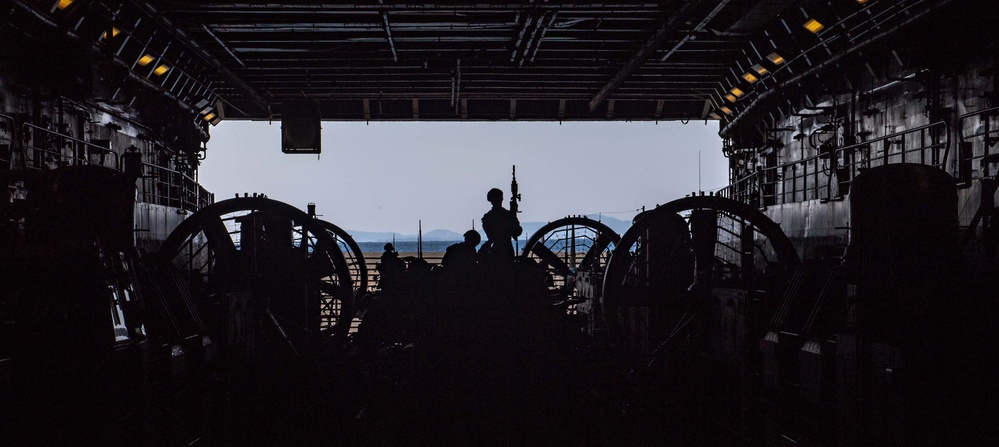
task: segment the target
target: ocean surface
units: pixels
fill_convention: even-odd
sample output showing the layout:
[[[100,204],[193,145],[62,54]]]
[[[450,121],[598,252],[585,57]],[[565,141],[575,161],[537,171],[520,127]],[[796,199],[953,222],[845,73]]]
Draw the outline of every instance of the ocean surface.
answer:
[[[424,253],[444,252],[448,246],[462,241],[457,240],[455,241],[423,241],[422,245]],[[380,253],[384,251],[384,246],[387,242],[357,242],[362,252]],[[414,253],[418,251],[418,241],[397,241],[394,245],[397,252],[403,253],[408,252]]]
[[[429,241],[424,240],[422,244],[424,253],[443,253],[446,249],[450,245],[462,242],[461,240],[445,241],[439,241],[435,240]],[[384,246],[387,242],[384,241],[380,242],[356,242],[363,253],[380,253],[384,251]],[[407,240],[405,241],[398,241],[394,243],[396,251],[400,253],[416,253],[418,250],[418,242]],[[522,248],[526,242],[526,239],[521,239],[518,246]]]

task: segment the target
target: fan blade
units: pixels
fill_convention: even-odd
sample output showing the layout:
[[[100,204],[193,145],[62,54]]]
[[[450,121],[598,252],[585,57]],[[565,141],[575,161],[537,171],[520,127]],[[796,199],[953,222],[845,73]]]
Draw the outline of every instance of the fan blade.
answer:
[[[207,238],[210,246],[217,257],[221,259],[230,259],[230,255],[234,255],[237,251],[230,234],[228,230],[220,219],[215,216],[204,216],[201,227]]]
[[[573,275],[574,273],[573,269],[568,265],[545,245],[539,242],[533,246],[530,250],[541,259],[543,263],[555,269],[556,272],[565,277]]]
[[[708,210],[696,209],[691,212],[690,219],[690,228],[696,269],[699,283],[709,279],[714,264],[715,256],[715,247],[717,242],[718,224],[718,214],[716,210]]]
[[[600,233],[580,263],[578,268],[581,270],[599,267],[598,265],[593,265],[598,258],[598,257],[608,246],[612,242],[612,237],[605,233]]]

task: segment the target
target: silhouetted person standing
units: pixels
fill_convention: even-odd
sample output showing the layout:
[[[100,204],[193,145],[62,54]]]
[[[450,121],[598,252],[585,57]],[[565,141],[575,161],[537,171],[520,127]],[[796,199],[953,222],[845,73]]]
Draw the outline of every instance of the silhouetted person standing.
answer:
[[[391,284],[399,280],[405,269],[405,262],[399,256],[392,243],[386,243],[384,247],[384,251],[380,258],[378,269],[381,275],[380,283],[384,290],[386,284]]]
[[[488,242],[481,250],[494,259],[503,260],[512,260],[515,255],[512,243],[512,239],[517,237],[523,232],[516,214],[502,207],[503,197],[503,191],[494,187],[487,194],[487,200],[492,204],[492,208],[482,217],[482,227],[486,234]]]

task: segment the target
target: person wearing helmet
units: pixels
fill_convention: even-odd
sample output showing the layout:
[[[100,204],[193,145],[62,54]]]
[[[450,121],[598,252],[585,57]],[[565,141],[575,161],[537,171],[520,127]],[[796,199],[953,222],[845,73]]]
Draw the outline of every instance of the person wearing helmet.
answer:
[[[523,232],[518,218],[515,213],[503,208],[503,191],[494,187],[487,194],[487,200],[492,204],[492,208],[482,217],[482,228],[486,234],[488,241],[479,252],[486,254],[494,259],[511,260],[515,257],[512,239],[518,237]]]
[[[476,264],[476,249],[481,240],[480,234],[474,230],[470,230],[464,233],[464,241],[447,247],[441,262],[441,266],[446,270],[459,274],[467,273]]]
[[[386,243],[377,268],[381,275],[380,285],[384,290],[386,285],[392,286],[398,280],[405,270],[405,264],[396,251],[392,243]]]

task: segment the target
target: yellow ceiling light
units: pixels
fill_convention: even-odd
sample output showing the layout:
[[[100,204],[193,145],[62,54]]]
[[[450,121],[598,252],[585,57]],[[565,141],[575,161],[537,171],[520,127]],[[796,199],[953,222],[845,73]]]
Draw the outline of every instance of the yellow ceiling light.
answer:
[[[121,30],[115,27],[112,27],[110,36],[113,38],[120,34]],[[104,39],[108,39],[108,32],[104,32],[101,37]]]
[[[60,10],[66,9],[68,7],[73,3],[74,3],[74,0],[59,0],[57,7]]]
[[[760,64],[756,64],[751,67],[756,73],[757,73],[761,76],[765,75],[769,72],[765,67]]]
[[[213,112],[211,112],[206,115],[202,118],[206,121],[210,121],[217,116],[216,115],[214,112]]]
[[[740,97],[744,95],[743,91],[737,87],[733,87],[730,91],[730,93],[736,97]]]
[[[138,60],[138,64],[141,66],[145,66],[154,61],[155,57],[149,54],[145,54]]]
[[[169,66],[165,64],[161,64],[154,69],[153,73],[158,76],[160,76],[166,73],[170,70]]]
[[[767,58],[769,61],[776,65],[780,65],[784,63],[785,59],[777,53],[775,52],[768,55]]]
[[[721,118],[722,117],[715,112],[712,112],[707,115],[711,118],[716,120],[720,120]]]
[[[723,106],[718,109],[727,115],[732,113],[732,111],[729,107],[725,106]]]
[[[809,19],[803,26],[809,31],[813,33],[817,33],[823,29],[824,25],[815,19]]]
[[[742,75],[743,80],[744,79],[750,83],[754,83],[760,79],[752,73],[751,72],[747,72]]]
[[[725,99],[726,99],[730,102],[734,102],[737,100],[736,96],[735,96],[731,94],[727,94],[726,96],[725,94]]]
[[[855,0],[858,2],[856,3],[862,4],[862,5],[867,3],[870,0]]]

